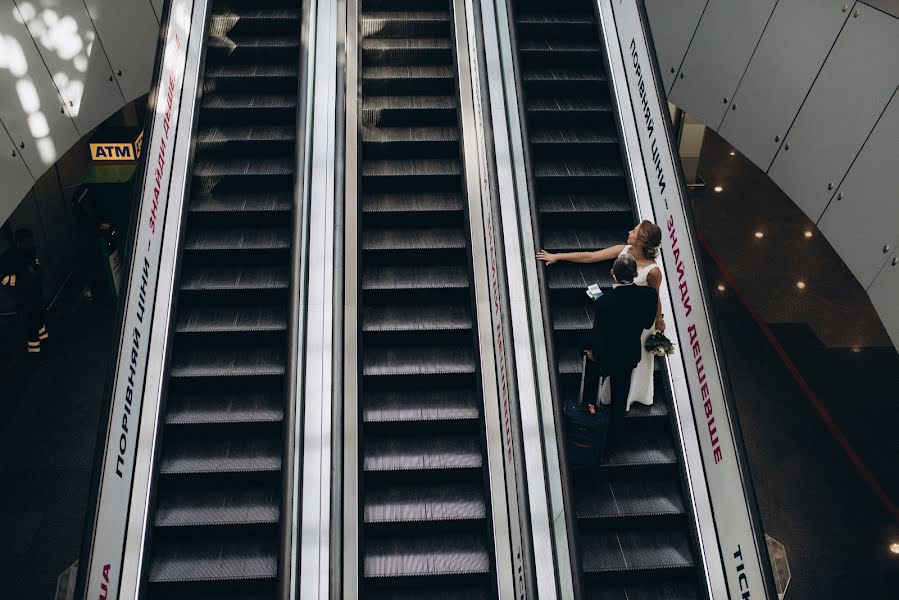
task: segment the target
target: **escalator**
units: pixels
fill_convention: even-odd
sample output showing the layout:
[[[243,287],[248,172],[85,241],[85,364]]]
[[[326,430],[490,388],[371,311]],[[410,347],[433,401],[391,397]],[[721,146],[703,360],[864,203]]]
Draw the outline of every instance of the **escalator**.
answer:
[[[176,282],[176,306],[173,313],[172,350],[165,375],[167,390],[157,449],[154,500],[150,502],[148,546],[145,551],[144,568],[147,598],[275,598],[278,574],[283,436],[286,390],[291,273],[301,3],[297,0],[214,0],[211,8],[187,212],[180,252],[180,275]]]
[[[588,0],[511,0],[514,15],[520,90],[525,115],[530,175],[539,246],[551,252],[589,251],[622,243],[635,220],[618,138],[615,111],[601,49],[600,30],[594,14],[595,4]],[[620,443],[596,469],[571,470],[571,494],[575,524],[574,535],[584,598],[698,599],[708,597],[691,522],[689,498],[682,481],[682,460],[675,431],[670,388],[661,361],[656,361],[654,403],[650,406],[634,405],[628,413]],[[586,264],[559,262],[546,269],[545,298],[551,320],[558,396],[563,400],[577,398],[581,366],[578,342],[592,324],[592,309],[583,290],[593,282],[608,290],[611,286],[610,263]]]
[[[451,5],[450,0],[362,0],[360,7],[360,66],[358,256],[360,269],[359,378],[359,598],[496,598],[496,583],[483,411],[473,296],[473,282],[465,188],[461,159],[459,109]]]

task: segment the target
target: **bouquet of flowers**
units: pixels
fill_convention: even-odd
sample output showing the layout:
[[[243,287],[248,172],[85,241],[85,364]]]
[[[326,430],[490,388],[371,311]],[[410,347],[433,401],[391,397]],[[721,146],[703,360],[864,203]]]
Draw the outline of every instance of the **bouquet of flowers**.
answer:
[[[646,351],[656,356],[661,357],[674,354],[675,348],[674,344],[661,332],[657,332],[650,335],[647,339],[644,347]]]

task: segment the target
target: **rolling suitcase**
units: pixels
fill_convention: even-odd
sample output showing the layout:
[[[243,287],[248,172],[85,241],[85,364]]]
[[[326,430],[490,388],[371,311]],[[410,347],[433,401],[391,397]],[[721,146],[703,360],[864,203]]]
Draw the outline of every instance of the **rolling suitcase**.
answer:
[[[564,408],[567,454],[568,462],[573,466],[590,466],[598,464],[604,455],[606,440],[609,424],[611,409],[600,404],[598,400],[599,385],[597,391],[597,396],[592,403],[584,402],[584,393],[588,362],[585,354],[583,360],[579,396],[576,404],[570,404]]]

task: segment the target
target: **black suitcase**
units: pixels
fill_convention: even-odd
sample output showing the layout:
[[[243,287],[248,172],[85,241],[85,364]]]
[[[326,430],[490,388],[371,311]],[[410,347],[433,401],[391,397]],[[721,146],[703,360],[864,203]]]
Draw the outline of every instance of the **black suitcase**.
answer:
[[[597,396],[592,403],[584,403],[584,392],[588,361],[584,354],[579,394],[577,403],[566,406],[563,411],[565,420],[567,455],[568,462],[573,466],[590,466],[597,465],[602,459],[604,454],[610,418],[611,408],[602,406],[598,399],[599,385],[597,391]]]

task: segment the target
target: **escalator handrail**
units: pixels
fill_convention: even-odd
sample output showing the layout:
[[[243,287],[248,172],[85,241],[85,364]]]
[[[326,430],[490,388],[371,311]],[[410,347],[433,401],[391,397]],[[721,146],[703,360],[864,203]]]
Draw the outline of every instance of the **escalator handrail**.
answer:
[[[114,409],[116,405],[115,386],[119,379],[121,356],[130,340],[126,340],[125,333],[129,314],[133,314],[136,307],[130,291],[140,284],[140,270],[134,270],[139,252],[138,236],[141,226],[151,226],[143,211],[154,198],[145,189],[153,168],[154,131],[162,127],[168,127],[175,133],[166,144],[171,158],[178,143],[177,136],[178,127],[170,121],[167,126],[164,119],[157,119],[157,105],[164,90],[162,79],[167,52],[183,51],[186,62],[189,39],[173,43],[169,38],[178,7],[185,7],[181,14],[193,15],[197,0],[167,0],[163,6],[144,123],[145,143],[137,167],[139,185],[135,185],[131,212],[125,243],[123,273],[127,274],[127,281],[117,302],[115,322],[119,349],[107,366],[103,397],[108,399],[101,407],[81,543],[79,565],[74,592],[74,598],[86,598],[90,590],[91,567],[98,550],[97,529],[103,523],[113,519],[122,523],[121,539],[115,541],[121,548],[118,553],[116,571],[124,559],[125,534],[130,506],[131,482],[128,486],[129,501],[125,502],[125,510],[112,515],[101,510],[102,492],[105,469],[110,452],[117,451],[120,437],[113,421],[117,414]],[[114,564],[106,563],[102,569],[100,585],[110,599],[118,597],[118,587],[113,587],[108,575]],[[130,443],[132,476],[138,441],[140,409],[132,411],[134,418]],[[196,91],[199,79],[187,82],[182,74],[181,85],[177,90],[178,97],[183,96],[186,86]],[[150,317],[144,331],[151,332],[153,308],[148,302],[145,306]],[[145,348],[149,346],[150,338],[148,334],[143,340]],[[161,370],[163,363],[162,357],[158,357],[157,366]],[[155,285],[149,285],[148,292],[156,293]],[[162,254],[164,248],[160,245],[156,259]],[[121,584],[120,572],[113,576]],[[203,7],[207,6],[206,0],[198,0]],[[189,23],[188,31],[193,31],[193,23]],[[154,209],[152,228],[156,225]],[[143,362],[145,367],[149,360],[147,355]],[[173,171],[170,159],[169,172]]]

